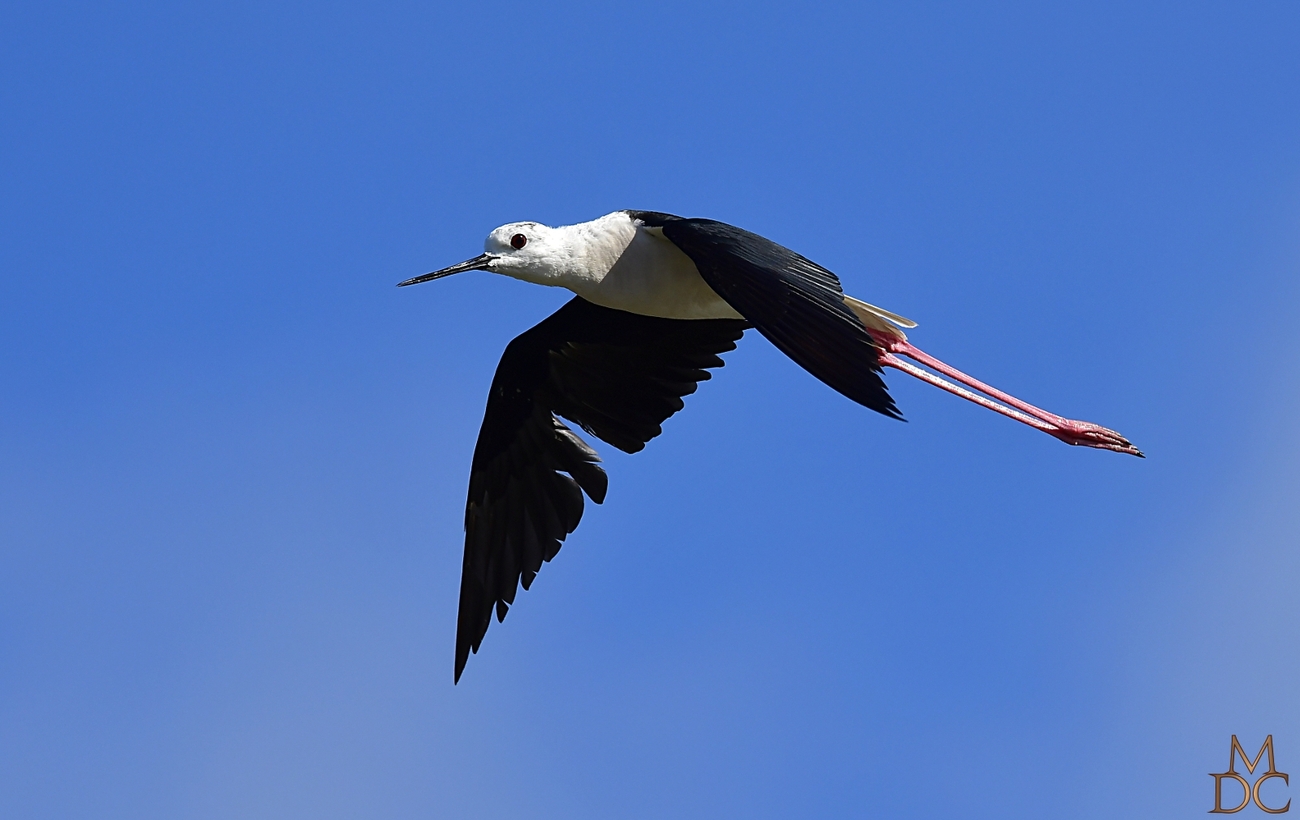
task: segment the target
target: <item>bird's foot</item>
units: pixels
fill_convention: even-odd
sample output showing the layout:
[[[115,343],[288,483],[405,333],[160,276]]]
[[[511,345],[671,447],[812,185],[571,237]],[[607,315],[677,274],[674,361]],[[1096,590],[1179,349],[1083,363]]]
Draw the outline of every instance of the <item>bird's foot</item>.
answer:
[[[1068,444],[1109,450],[1145,458],[1144,454],[1122,435],[1115,431],[1092,423],[1062,418],[1052,420],[1052,429],[1044,431]]]

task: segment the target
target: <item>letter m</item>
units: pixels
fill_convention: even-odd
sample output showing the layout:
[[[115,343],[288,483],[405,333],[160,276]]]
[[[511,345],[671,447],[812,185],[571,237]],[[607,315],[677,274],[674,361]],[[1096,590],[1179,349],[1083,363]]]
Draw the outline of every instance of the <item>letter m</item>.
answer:
[[[1268,756],[1268,773],[1276,773],[1274,758],[1273,735],[1268,735],[1259,751],[1253,760],[1249,758],[1241,746],[1235,733],[1231,741],[1229,773],[1234,773],[1236,757],[1240,755],[1242,761],[1246,768],[1248,773],[1252,774],[1266,751]]]

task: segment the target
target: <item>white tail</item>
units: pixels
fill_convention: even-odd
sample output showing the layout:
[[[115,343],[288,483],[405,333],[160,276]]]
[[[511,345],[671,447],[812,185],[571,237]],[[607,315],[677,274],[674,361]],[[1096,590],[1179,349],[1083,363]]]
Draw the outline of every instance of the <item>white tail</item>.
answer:
[[[917,323],[899,315],[859,300],[849,296],[845,295],[844,302],[858,317],[868,329],[883,333],[905,341],[907,337],[902,328],[910,329],[917,327]]]

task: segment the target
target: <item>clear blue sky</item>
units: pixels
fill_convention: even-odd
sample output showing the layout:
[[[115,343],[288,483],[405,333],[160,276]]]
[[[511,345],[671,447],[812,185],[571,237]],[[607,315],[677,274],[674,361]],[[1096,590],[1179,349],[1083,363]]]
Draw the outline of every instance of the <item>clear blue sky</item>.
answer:
[[[24,2],[0,7],[0,812],[5,818],[662,818],[667,817],[1202,818],[1234,732],[1252,752],[1272,732],[1281,771],[1300,772],[1300,7],[1296,3],[848,4],[223,4],[98,5]],[[476,255],[488,230],[507,221],[579,222],[621,207],[724,219],[771,237],[838,271],[849,292],[918,320],[919,346],[1049,409],[1119,428],[1150,455],[1146,461],[1067,446],[895,373],[889,379],[908,424],[876,416],[826,389],[753,334],[641,455],[603,448],[612,489],[451,686],[465,480],[489,381],[504,344],[563,303],[564,294],[478,273],[399,292],[396,281]],[[1271,781],[1265,799],[1300,794]]]

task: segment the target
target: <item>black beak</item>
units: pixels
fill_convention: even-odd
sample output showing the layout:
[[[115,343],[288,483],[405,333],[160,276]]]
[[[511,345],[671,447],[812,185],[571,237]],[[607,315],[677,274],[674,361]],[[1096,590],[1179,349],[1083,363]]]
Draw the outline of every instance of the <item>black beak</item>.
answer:
[[[415,277],[399,283],[398,288],[422,283],[470,270],[488,270],[488,264],[497,257],[484,253],[470,260],[439,270]]]

